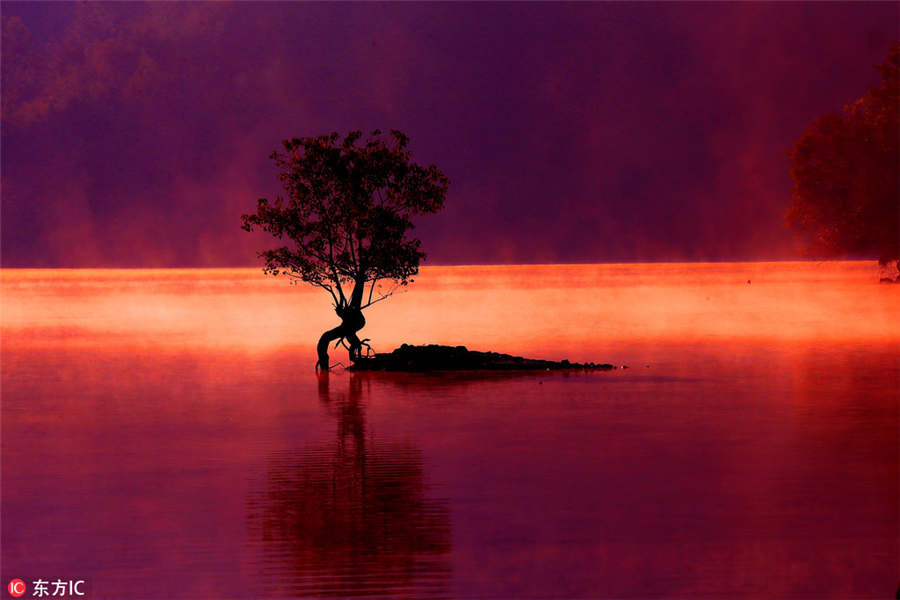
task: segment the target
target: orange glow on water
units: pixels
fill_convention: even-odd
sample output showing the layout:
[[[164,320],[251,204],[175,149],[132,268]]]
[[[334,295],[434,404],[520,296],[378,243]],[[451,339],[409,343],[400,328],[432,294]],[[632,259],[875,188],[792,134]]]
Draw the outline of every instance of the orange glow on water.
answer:
[[[585,361],[632,345],[742,341],[753,340],[783,343],[806,341],[890,342],[900,340],[900,326],[896,319],[898,287],[877,284],[875,264],[865,262],[651,264],[425,267],[412,285],[368,310],[365,332],[377,351],[387,351],[402,343],[443,343],[552,357],[560,353]],[[2,270],[2,325],[4,345],[37,344],[65,339],[69,343],[105,343],[215,346],[250,351],[284,347],[311,348],[320,333],[337,322],[326,295],[314,288],[265,277],[257,269],[69,270],[8,270]]]
[[[560,581],[572,581],[575,597],[665,596],[789,597],[798,589],[822,597],[873,597],[888,587],[897,545],[897,411],[900,335],[894,318],[900,286],[879,285],[874,263],[784,263],[446,267],[424,269],[411,288],[370,309],[364,334],[382,352],[403,342],[459,344],[538,357],[609,361],[632,368],[605,372],[513,373],[313,373],[314,342],[336,319],[323,292],[264,277],[258,270],[7,270],[2,272],[3,563],[40,572],[89,573],[103,597],[154,597],[162,580],[188,582],[178,590],[191,597],[363,595],[376,590],[403,597],[492,597],[558,596]]]

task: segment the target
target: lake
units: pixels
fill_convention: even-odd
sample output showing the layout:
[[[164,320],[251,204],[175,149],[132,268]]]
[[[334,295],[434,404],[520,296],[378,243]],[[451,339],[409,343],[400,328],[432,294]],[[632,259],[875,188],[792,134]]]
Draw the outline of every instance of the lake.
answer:
[[[259,270],[2,270],[2,577],[24,579],[30,598],[34,580],[85,580],[90,598],[431,597],[462,598],[759,598],[892,598],[898,585],[898,397],[900,393],[900,286],[879,285],[875,262],[755,263],[424,267],[415,283],[369,309],[363,332],[378,352],[404,343],[440,343],[549,359],[606,362],[629,367],[607,372],[399,374],[334,372],[317,378],[314,347],[319,334],[337,323],[325,292],[264,277]],[[333,351],[332,360],[346,362],[346,352]]]

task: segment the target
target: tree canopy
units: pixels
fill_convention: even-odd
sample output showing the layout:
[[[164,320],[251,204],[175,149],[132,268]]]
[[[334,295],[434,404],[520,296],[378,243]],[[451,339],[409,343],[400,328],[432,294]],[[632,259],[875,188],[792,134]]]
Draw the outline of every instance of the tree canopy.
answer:
[[[898,80],[900,76],[900,43],[889,49],[885,62],[876,67],[881,77],[881,84],[868,90],[866,95],[844,107],[843,111],[827,114],[815,120],[796,143],[791,155],[794,184],[793,201],[787,215],[788,222],[806,239],[808,254],[820,256],[857,255],[877,256],[882,265],[900,258],[900,158],[897,145],[900,140]]]
[[[407,135],[393,129],[388,135],[376,130],[364,140],[361,131],[352,131],[342,138],[336,133],[316,137],[294,138],[283,142],[283,151],[272,152],[271,157],[279,169],[285,196],[258,200],[256,213],[242,215],[242,229],[266,231],[287,244],[260,252],[265,272],[276,276],[280,274],[323,288],[331,294],[337,314],[344,320],[341,326],[323,334],[319,351],[320,363],[328,358],[321,345],[327,349],[328,340],[350,338],[352,359],[359,349],[355,334],[365,323],[361,311],[370,305],[389,296],[390,292],[373,297],[377,282],[388,279],[398,285],[406,285],[411,281],[425,255],[419,240],[411,236],[413,216],[436,212],[443,208],[449,180],[435,165],[421,166],[413,162]]]
[[[259,200],[256,213],[242,216],[243,229],[249,231],[256,227],[292,244],[259,252],[265,263],[264,271],[273,275],[284,273],[325,289],[331,293],[337,306],[347,305],[351,299],[344,287],[386,279],[405,286],[417,272],[420,262],[425,256],[420,241],[407,235],[414,228],[411,217],[441,210],[449,181],[434,165],[423,167],[411,162],[408,136],[395,130],[385,137],[377,130],[361,144],[362,133],[354,130],[341,140],[338,134],[284,140],[284,152],[272,152],[271,157],[279,168],[286,196]]]

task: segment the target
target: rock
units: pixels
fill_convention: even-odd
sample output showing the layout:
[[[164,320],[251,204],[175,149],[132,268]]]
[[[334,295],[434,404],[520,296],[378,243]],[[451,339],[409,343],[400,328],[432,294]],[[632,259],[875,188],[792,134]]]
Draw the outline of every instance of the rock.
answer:
[[[350,366],[350,370],[404,371],[416,372],[458,370],[608,370],[616,368],[612,364],[576,363],[567,360],[555,361],[532,359],[493,352],[470,351],[464,346],[450,346],[434,345],[414,346],[403,344],[392,352],[377,354],[373,356],[360,358]]]

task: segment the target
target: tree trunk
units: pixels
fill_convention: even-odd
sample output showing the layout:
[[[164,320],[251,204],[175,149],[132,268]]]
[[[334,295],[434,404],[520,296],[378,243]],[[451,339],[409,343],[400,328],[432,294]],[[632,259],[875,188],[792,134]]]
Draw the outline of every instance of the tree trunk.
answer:
[[[321,335],[317,345],[317,351],[318,359],[316,363],[317,372],[320,368],[325,371],[329,370],[330,360],[328,354],[328,349],[329,345],[332,341],[343,337],[343,324],[325,332]]]
[[[316,371],[320,368],[326,371],[330,368],[328,352],[328,346],[331,342],[342,338],[347,340],[349,347],[349,358],[351,362],[356,362],[360,358],[362,344],[356,333],[364,327],[366,322],[361,309],[366,280],[361,276],[355,280],[349,303],[345,305],[340,305],[335,308],[335,312],[342,320],[341,325],[323,333],[317,345],[317,351],[318,359],[316,365]]]
[[[365,326],[365,319],[360,308],[349,308],[337,309],[338,314],[342,319],[342,324],[323,333],[318,342],[317,347],[318,358],[315,370],[322,369],[326,371],[330,369],[330,361],[328,353],[329,344],[335,340],[343,338],[349,342],[349,360],[354,363],[360,356],[362,344],[356,333]]]

